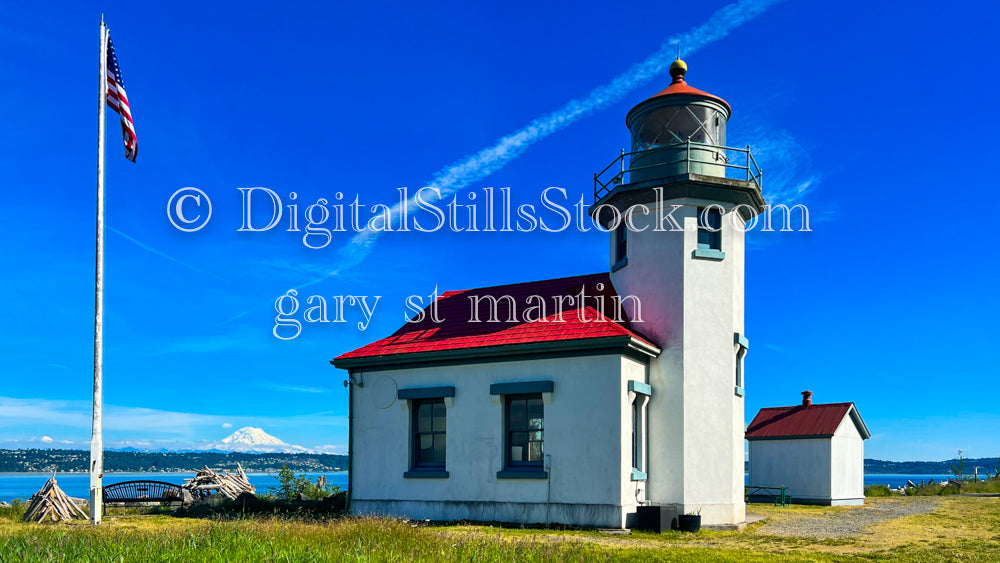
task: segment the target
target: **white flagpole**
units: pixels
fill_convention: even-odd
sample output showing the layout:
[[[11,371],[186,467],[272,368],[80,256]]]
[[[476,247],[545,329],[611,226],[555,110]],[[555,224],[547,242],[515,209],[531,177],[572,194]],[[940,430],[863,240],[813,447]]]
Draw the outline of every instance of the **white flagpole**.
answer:
[[[107,30],[102,17],[100,28],[100,55],[98,123],[98,148],[97,181],[95,306],[94,362],[93,413],[90,464],[90,519],[92,524],[100,524],[102,519],[103,497],[102,481],[103,473],[102,398],[103,330],[103,284],[104,262],[104,159],[105,113],[107,81],[106,73],[107,45]]]

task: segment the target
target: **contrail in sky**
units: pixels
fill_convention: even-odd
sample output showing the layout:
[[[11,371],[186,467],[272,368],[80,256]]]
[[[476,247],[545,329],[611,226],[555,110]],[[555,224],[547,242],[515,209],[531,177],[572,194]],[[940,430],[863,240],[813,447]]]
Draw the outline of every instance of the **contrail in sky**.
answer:
[[[168,254],[148,245],[113,227],[108,226],[107,229],[133,243],[143,249],[151,253],[173,262],[191,270],[199,273],[222,279],[218,276],[205,271],[178,259]]]
[[[425,197],[427,201],[438,201],[497,171],[532,145],[588,115],[623,99],[628,93],[666,71],[675,58],[677,44],[688,55],[711,43],[723,38],[734,29],[753,19],[781,0],[741,0],[724,6],[716,12],[703,24],[667,39],[658,51],[630,68],[609,82],[594,89],[585,98],[571,100],[557,110],[534,120],[522,128],[499,139],[496,143],[450,165],[437,172],[426,185],[440,190],[441,198]],[[349,243],[340,249],[341,260],[336,270],[330,272],[326,277],[338,274],[360,263],[371,251],[383,231],[364,229],[356,234]],[[400,203],[391,208],[391,225],[403,218]],[[407,207],[407,215],[414,213],[418,208],[412,197]],[[324,277],[298,286],[305,287],[320,282]]]

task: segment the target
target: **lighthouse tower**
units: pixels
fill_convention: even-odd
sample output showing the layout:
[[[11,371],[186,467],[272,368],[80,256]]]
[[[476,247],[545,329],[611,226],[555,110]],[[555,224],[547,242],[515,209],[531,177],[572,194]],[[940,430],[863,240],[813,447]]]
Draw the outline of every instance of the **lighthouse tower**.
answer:
[[[726,126],[732,110],[725,100],[687,85],[687,66],[680,58],[669,67],[672,81],[669,87],[632,108],[625,120],[631,135],[631,148],[595,178],[595,204],[590,213],[612,232],[610,244],[611,279],[619,294],[639,297],[642,319],[632,324],[663,349],[650,365],[648,381],[653,392],[647,407],[648,431],[645,503],[659,506],[669,514],[700,513],[705,526],[744,522],[744,394],[743,359],[749,344],[744,327],[744,229],[747,221],[764,210],[760,172],[749,150],[726,147]]]

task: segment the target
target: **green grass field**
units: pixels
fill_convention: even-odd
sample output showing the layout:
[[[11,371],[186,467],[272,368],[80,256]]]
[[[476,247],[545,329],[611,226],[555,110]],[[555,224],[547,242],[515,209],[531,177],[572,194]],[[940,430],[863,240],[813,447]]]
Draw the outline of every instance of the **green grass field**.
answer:
[[[594,531],[570,531],[515,529],[468,525],[426,526],[388,519],[356,518],[313,520],[290,518],[262,518],[225,520],[149,515],[111,516],[97,529],[82,522],[70,524],[28,524],[20,521],[21,508],[0,509],[0,563],[54,561],[106,562],[111,561],[241,562],[384,561],[726,561],[745,563],[772,561],[873,561],[960,562],[1000,561],[1000,498],[952,496],[944,497],[934,512],[895,519],[867,528],[857,536],[823,540],[763,534],[764,524],[756,524],[741,532],[664,533],[635,533],[629,536],[607,536]],[[766,515],[770,521],[831,517],[858,508],[800,507],[777,508],[766,505],[750,505],[750,512]],[[871,499],[868,504],[911,502],[907,498]]]

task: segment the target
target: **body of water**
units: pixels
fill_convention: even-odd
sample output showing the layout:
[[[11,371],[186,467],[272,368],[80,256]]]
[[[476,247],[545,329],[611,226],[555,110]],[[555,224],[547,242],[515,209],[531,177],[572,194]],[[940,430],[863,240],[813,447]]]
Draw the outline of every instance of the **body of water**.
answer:
[[[0,501],[10,501],[16,498],[27,500],[44,485],[52,473],[0,473]],[[174,483],[180,485],[184,483],[184,479],[194,477],[194,472],[182,473],[106,473],[103,480],[104,485],[134,480],[153,480]],[[56,477],[58,486],[70,497],[89,498],[89,475],[81,473],[57,473]],[[270,488],[279,486],[276,474],[260,473],[247,473],[249,480],[255,486],[258,493],[268,492]],[[324,473],[304,473],[314,481],[320,475],[325,475],[328,483],[341,487],[341,491],[347,488],[347,471]]]
[[[940,482],[955,477],[951,474],[864,474],[864,485],[882,484],[894,488],[906,486],[907,480],[913,481],[916,485],[926,481]],[[749,475],[747,475],[745,484],[749,484]]]

